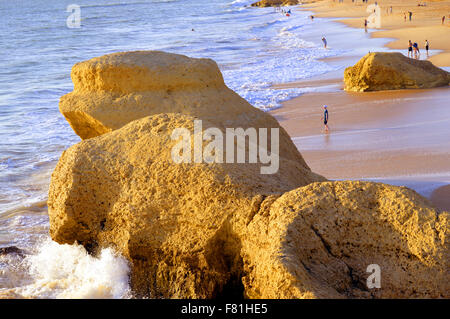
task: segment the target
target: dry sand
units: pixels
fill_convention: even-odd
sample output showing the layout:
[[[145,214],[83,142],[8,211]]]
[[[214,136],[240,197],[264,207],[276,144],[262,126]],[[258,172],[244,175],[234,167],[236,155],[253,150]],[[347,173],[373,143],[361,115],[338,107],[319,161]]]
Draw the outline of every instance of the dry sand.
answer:
[[[312,170],[330,179],[366,179],[386,182],[392,184],[409,186],[431,199],[436,206],[450,211],[450,104],[450,88],[440,88],[428,90],[406,90],[362,93],[349,93],[342,90],[343,67],[337,71],[304,81],[280,85],[274,87],[319,87],[319,92],[306,94],[284,103],[282,107],[271,112],[291,136]],[[370,33],[374,37],[386,37],[399,39],[388,43],[388,47],[397,49],[404,48],[412,33],[416,36],[412,40],[421,44],[428,38],[432,49],[444,50],[444,53],[432,56],[430,60],[440,66],[450,66],[450,19],[446,19],[445,26],[440,25],[440,19],[446,9],[450,15],[450,1],[427,1],[427,7],[417,7],[417,1],[377,1],[382,8],[393,6],[393,14],[386,16],[386,10],[382,10],[383,28],[389,30]],[[325,0],[308,5],[308,9],[318,13],[315,17],[346,17],[357,18],[342,20],[345,24],[356,27],[363,26],[364,19],[367,15],[361,0],[355,4],[348,0],[341,4],[333,1]],[[359,57],[346,57],[326,59],[327,63],[345,66],[353,65]],[[329,106],[330,120],[330,134],[324,134],[322,119],[322,107],[325,103]],[[413,21],[403,22],[403,11],[413,11]]]

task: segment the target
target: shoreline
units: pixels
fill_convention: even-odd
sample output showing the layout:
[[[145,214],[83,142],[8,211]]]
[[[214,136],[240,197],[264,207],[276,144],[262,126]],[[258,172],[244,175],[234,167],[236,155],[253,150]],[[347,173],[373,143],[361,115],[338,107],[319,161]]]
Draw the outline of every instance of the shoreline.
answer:
[[[426,2],[426,6],[418,6],[406,0],[383,0],[378,2],[381,9],[381,28],[368,28],[371,38],[383,38],[388,40],[385,47],[389,49],[400,50],[405,54],[409,38],[414,42],[418,42],[420,48],[423,49],[425,40],[429,40],[431,56],[427,59],[437,66],[442,67],[450,67],[450,41],[446,40],[450,38],[450,1],[446,0],[435,2]],[[340,23],[352,28],[364,30],[364,20],[369,15],[366,9],[372,2],[368,4],[363,4],[359,1],[338,3],[334,0],[321,0],[299,6],[299,10],[313,12],[315,17],[324,18],[331,18]],[[410,22],[408,17],[404,21],[404,13],[412,11],[412,17]],[[441,23],[441,16],[445,16],[445,20],[444,24]],[[426,59],[425,51],[420,59]],[[392,7],[392,13],[390,13],[390,7]]]
[[[337,56],[321,59],[326,63],[336,66],[337,70],[304,80],[283,84],[274,85],[274,88],[312,88],[314,92],[309,92],[284,102],[281,107],[270,112],[287,131],[313,171],[333,180],[368,180],[412,188],[432,201],[435,206],[450,211],[450,202],[445,198],[450,198],[450,164],[447,159],[450,155],[450,143],[445,140],[445,136],[450,136],[450,112],[444,107],[450,98],[450,89],[444,88],[417,90],[403,90],[357,93],[343,92],[343,70],[363,57],[345,53],[342,57]],[[330,107],[330,134],[323,134],[320,118],[322,114],[321,107],[324,103]],[[388,38],[372,37],[373,31],[367,33],[375,45],[382,41],[384,51],[391,51]],[[347,27],[352,30],[355,38],[362,37],[357,28]],[[301,11],[314,11],[314,9],[301,7]],[[351,42],[352,38],[343,40]]]

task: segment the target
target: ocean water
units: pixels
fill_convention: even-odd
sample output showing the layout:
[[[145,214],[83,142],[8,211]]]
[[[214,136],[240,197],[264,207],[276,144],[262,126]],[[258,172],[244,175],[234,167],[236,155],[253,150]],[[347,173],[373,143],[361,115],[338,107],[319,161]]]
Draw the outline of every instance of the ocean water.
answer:
[[[55,244],[49,240],[46,200],[51,173],[62,151],[79,140],[58,110],[59,98],[73,89],[69,71],[74,63],[97,56],[118,51],[141,50],[161,50],[196,57],[211,57],[218,63],[227,85],[255,106],[264,110],[279,107],[281,102],[312,89],[273,89],[271,85],[298,80],[333,71],[336,67],[319,60],[326,57],[355,53],[355,49],[343,46],[341,41],[329,41],[330,49],[324,49],[320,39],[325,32],[343,39],[350,30],[324,19],[309,20],[309,13],[295,10],[289,18],[269,8],[252,8],[247,6],[253,1],[235,0],[179,0],[165,1],[101,0],[97,1],[65,0],[0,0],[0,105],[0,247],[15,245],[29,253],[25,259],[14,255],[0,256],[0,297],[13,293],[28,297],[58,298],[63,297],[92,297],[123,298],[129,296],[127,281],[128,266],[124,260],[107,249],[97,258],[87,255],[82,247]],[[68,28],[65,23],[70,13],[65,10],[72,3],[81,7],[81,28]],[[100,269],[103,276],[94,279],[86,277]],[[361,41],[369,41],[366,35],[360,34]]]

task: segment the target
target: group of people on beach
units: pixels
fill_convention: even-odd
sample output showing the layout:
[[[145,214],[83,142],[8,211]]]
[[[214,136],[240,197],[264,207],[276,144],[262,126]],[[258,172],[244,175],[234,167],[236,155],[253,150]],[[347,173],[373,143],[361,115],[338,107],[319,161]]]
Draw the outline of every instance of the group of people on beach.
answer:
[[[416,59],[420,58],[420,50],[419,50],[417,42],[412,43],[411,39],[410,41],[409,39],[408,48],[408,56],[409,58],[413,58],[414,57]]]
[[[408,11],[409,21],[412,21],[412,17],[413,13],[410,11]],[[403,13],[404,17],[404,20],[406,23],[407,19],[407,13],[405,12]]]
[[[411,39],[410,41],[409,39],[408,46],[408,57],[411,58],[420,59],[420,52],[419,47],[417,42],[412,43]],[[428,40],[425,40],[425,48],[427,56],[428,58],[429,54],[429,44]]]

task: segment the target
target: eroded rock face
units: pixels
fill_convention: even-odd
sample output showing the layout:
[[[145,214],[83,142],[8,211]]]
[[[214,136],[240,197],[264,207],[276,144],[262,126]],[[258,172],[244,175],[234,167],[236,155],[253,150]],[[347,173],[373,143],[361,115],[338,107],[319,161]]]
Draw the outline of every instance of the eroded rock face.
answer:
[[[94,137],[119,128],[136,119],[155,114],[166,113],[179,113],[194,116],[224,126],[250,126],[257,127],[271,116],[253,107],[238,95],[225,86],[222,75],[217,65],[213,60],[191,58],[181,55],[155,51],[137,51],[110,54],[75,64],[71,74],[74,85],[74,91],[62,97],[60,103],[60,109],[75,131],[82,139]]]
[[[220,70],[213,60],[191,58],[181,55],[155,51],[135,51],[110,54],[75,64],[71,74],[74,85],[74,91],[61,97],[59,109],[76,133],[83,139],[92,138],[119,128],[134,120],[151,115],[165,113],[177,113],[189,115],[208,121],[223,131],[227,128],[269,128],[280,128],[280,155],[298,162],[309,169],[287,133],[272,116],[254,107],[225,85]]]
[[[442,86],[448,86],[450,82],[450,73],[435,66],[431,62],[427,61],[411,59],[400,53],[373,52],[366,55],[357,63],[354,66],[346,68],[344,74],[345,90],[358,92],[401,89],[424,88],[430,88]]]
[[[262,0],[252,4],[251,6],[262,7],[284,6],[288,6],[300,4],[298,0]]]
[[[60,111],[66,118],[76,133],[83,139],[94,137],[119,128],[132,121],[153,114],[184,111],[188,115],[193,110],[200,108],[209,102],[208,107],[220,109],[222,101],[218,98],[212,99],[213,95],[220,93],[225,87],[222,76],[215,62],[209,59],[192,59],[185,56],[156,51],[139,51],[115,53],[95,58],[75,64],[72,69],[71,76],[74,86],[74,91],[62,97],[60,101]],[[212,101],[217,102],[211,106]]]
[[[247,236],[246,227],[265,199],[324,178],[311,172],[300,163],[280,157],[280,171],[273,175],[260,174],[260,164],[225,164],[187,163],[177,164],[173,162],[171,152],[177,141],[170,138],[174,128],[186,128],[193,132],[193,117],[179,114],[160,114],[134,121],[119,129],[97,137],[85,140],[71,147],[63,153],[52,175],[48,201],[51,237],[59,243],[73,243],[77,241],[94,252],[97,247],[114,247],[132,262],[132,286],[137,295],[171,298],[211,298],[222,292],[227,284],[240,276],[242,264],[239,254],[243,239]],[[216,125],[203,120],[203,130]]]
[[[285,193],[269,207],[259,212],[248,226],[248,237],[243,246],[245,292],[249,298],[441,298],[448,298],[450,291],[448,267],[449,257],[449,212],[437,212],[426,199],[409,189],[376,183],[347,181],[316,183]],[[367,289],[367,267],[372,264],[380,265],[381,272],[381,288]]]

